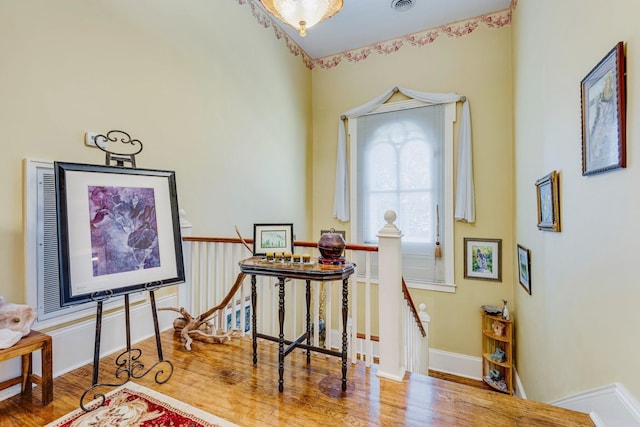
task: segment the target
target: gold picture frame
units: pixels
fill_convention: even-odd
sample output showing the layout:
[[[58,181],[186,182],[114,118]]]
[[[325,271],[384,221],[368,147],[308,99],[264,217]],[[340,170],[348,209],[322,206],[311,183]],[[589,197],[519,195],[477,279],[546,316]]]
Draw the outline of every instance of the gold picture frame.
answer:
[[[560,213],[559,182],[559,173],[555,170],[542,178],[536,181],[537,205],[538,221],[537,226],[539,230],[557,232],[561,231]]]
[[[626,167],[626,108],[625,59],[623,42],[619,42],[589,73],[581,82],[582,132],[582,176],[590,175]]]

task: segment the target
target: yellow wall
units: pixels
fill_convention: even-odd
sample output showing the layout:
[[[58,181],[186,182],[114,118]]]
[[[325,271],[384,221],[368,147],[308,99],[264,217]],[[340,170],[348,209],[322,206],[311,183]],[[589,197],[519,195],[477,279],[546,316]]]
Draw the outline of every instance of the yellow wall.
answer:
[[[22,199],[22,159],[26,157],[97,164],[104,164],[104,155],[98,149],[83,147],[84,132],[121,129],[142,140],[145,148],[136,161],[141,168],[176,170],[180,207],[186,210],[195,235],[235,236],[234,224],[249,238],[256,222],[294,222],[297,237],[305,240],[310,217],[309,176],[311,132],[311,74],[274,34],[256,23],[249,6],[232,1],[191,0],[98,0],[94,1],[2,0],[0,4],[0,149],[0,281],[0,294],[14,302],[24,302]]]
[[[441,38],[426,47],[405,47],[393,55],[377,55],[356,64],[345,61],[333,69],[308,71],[269,30],[257,24],[249,6],[234,1],[114,0],[21,0],[0,0],[0,149],[0,290],[0,294],[15,302],[23,301],[22,161],[23,157],[102,164],[102,152],[82,146],[84,132],[124,129],[143,141],[145,149],[138,159],[139,167],[176,170],[180,205],[194,225],[193,234],[232,236],[234,224],[248,237],[255,222],[293,222],[298,240],[317,240],[321,228],[349,229],[332,217],[338,115],[396,85],[431,92],[456,92],[468,96],[471,103],[477,209],[476,224],[455,224],[457,294],[413,291],[415,303],[425,302],[432,317],[431,344],[435,349],[480,356],[479,306],[508,298],[516,319],[517,367],[527,393],[533,399],[547,401],[617,381],[640,397],[636,356],[640,351],[635,329],[640,323],[640,290],[634,270],[640,201],[636,196],[638,176],[636,105],[640,92],[633,76],[640,59],[640,35],[634,20],[640,11],[636,0],[585,1],[519,0],[513,27],[490,29],[481,26],[470,35],[457,39]],[[580,175],[580,80],[620,39],[627,43],[628,94],[627,169],[586,178]],[[497,283],[463,279],[463,237],[502,238],[503,282]],[[562,233],[537,231],[534,181],[552,170],[561,172]],[[518,242],[532,250],[532,296],[522,291],[515,274],[515,246]]]
[[[368,101],[390,88],[400,86],[427,92],[456,92],[469,97],[471,107],[477,211],[476,224],[455,224],[455,259],[457,291],[455,295],[436,292],[418,291],[412,292],[415,303],[425,302],[431,317],[431,346],[438,349],[480,357],[481,352],[479,307],[484,304],[499,304],[501,298],[512,300],[514,277],[513,215],[513,183],[511,49],[511,28],[491,29],[480,27],[469,36],[451,40],[443,36],[432,44],[424,47],[406,47],[391,55],[372,54],[367,60],[356,63],[344,61],[337,67],[330,69],[313,69],[314,172],[313,179],[313,230],[333,228],[349,230],[347,225],[332,218],[338,117],[344,112]],[[503,240],[503,279],[500,283],[463,279],[463,237],[498,238]]]
[[[536,400],[549,401],[589,389],[616,382],[623,384],[636,397],[640,396],[640,377],[638,370],[640,311],[637,306],[640,299],[640,288],[636,271],[638,247],[640,200],[638,193],[640,152],[637,148],[640,129],[638,103],[640,87],[637,83],[637,71],[640,65],[640,35],[636,18],[640,15],[640,4],[635,0],[584,1],[580,0],[519,0],[513,25],[516,199],[516,240],[532,250],[532,296],[516,288],[517,328],[517,368],[528,396]],[[580,82],[618,41],[625,41],[627,62],[627,168],[589,177],[581,176],[581,105]],[[534,181],[553,170],[560,172],[562,233],[541,232],[536,229],[536,201]]]

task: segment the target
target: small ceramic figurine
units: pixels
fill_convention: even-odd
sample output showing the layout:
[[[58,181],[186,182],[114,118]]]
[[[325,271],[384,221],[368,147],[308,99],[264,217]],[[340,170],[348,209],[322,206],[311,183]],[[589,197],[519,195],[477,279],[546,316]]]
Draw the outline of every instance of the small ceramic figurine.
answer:
[[[491,354],[491,358],[496,361],[499,362],[505,362],[506,356],[506,354],[503,349],[497,348],[494,353]]]
[[[507,307],[507,303],[508,301],[504,299],[502,299],[502,301],[504,305],[502,309],[502,318],[505,320],[509,320],[509,311]]]

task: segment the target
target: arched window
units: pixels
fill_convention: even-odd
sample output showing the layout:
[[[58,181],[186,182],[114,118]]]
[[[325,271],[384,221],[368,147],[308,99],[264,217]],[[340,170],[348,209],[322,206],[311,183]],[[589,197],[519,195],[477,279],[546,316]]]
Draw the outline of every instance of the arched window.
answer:
[[[359,243],[377,244],[377,234],[384,225],[384,211],[391,209],[397,213],[396,224],[403,234],[403,276],[412,287],[453,291],[453,279],[452,274],[453,252],[444,250],[452,248],[453,241],[447,241],[445,212],[450,212],[453,196],[445,190],[452,187],[452,177],[451,168],[447,166],[452,164],[452,149],[446,150],[448,131],[447,112],[455,109],[455,104],[426,105],[417,101],[403,101],[383,105],[370,114],[350,120],[351,156],[355,182],[352,206],[356,207],[352,222],[352,234]],[[435,258],[436,241],[440,243],[442,258]],[[452,272],[448,278],[447,271]]]

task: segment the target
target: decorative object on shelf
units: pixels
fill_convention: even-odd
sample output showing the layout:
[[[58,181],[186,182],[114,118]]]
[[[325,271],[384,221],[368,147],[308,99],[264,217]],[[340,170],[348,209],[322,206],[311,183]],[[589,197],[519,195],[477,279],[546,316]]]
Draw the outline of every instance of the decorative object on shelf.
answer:
[[[342,234],[338,233],[332,228],[329,232],[323,233],[318,243],[318,248],[322,256],[317,259],[322,264],[344,264],[345,259],[342,254],[346,246],[346,242]]]
[[[497,321],[494,321],[492,324],[492,329],[495,335],[498,336],[503,336],[505,327],[505,324],[501,322]]]
[[[484,305],[480,307],[484,312],[490,315],[497,315],[502,313],[502,309],[494,305]]]
[[[492,239],[464,238],[464,277],[474,279],[497,281],[501,282],[501,239]]]
[[[531,264],[530,250],[518,244],[517,249],[518,268],[519,282],[529,295],[531,295]]]
[[[283,22],[298,30],[301,37],[305,37],[307,29],[324,20],[334,15],[342,9],[343,5],[343,0],[259,0],[267,11]]]
[[[510,316],[509,318],[510,314],[507,305],[508,301],[504,299],[502,299],[503,304],[502,313],[502,319],[505,320],[509,320]]]
[[[501,379],[501,372],[496,369],[492,369],[491,371],[490,369],[489,375],[492,380],[497,381]]]
[[[266,255],[267,252],[273,252],[277,261],[282,260],[284,253],[292,254],[294,252],[293,243],[294,239],[293,234],[293,223],[286,223],[284,224],[254,224],[254,232],[253,255]]]
[[[590,175],[626,167],[626,108],[625,63],[624,46],[623,42],[618,42],[614,48],[593,68],[581,82],[582,130],[582,175]]]
[[[536,181],[537,204],[538,222],[537,226],[539,230],[557,232],[561,232],[560,219],[559,190],[559,176],[558,172],[554,170],[542,178]]]
[[[508,386],[505,380],[503,379],[495,380],[490,377],[490,376],[486,376],[483,378],[485,382],[494,388],[502,392],[507,393],[509,392]]]
[[[493,359],[493,360],[501,363],[505,362],[506,358],[506,354],[503,349],[497,348],[494,353],[491,354],[491,359]]]

